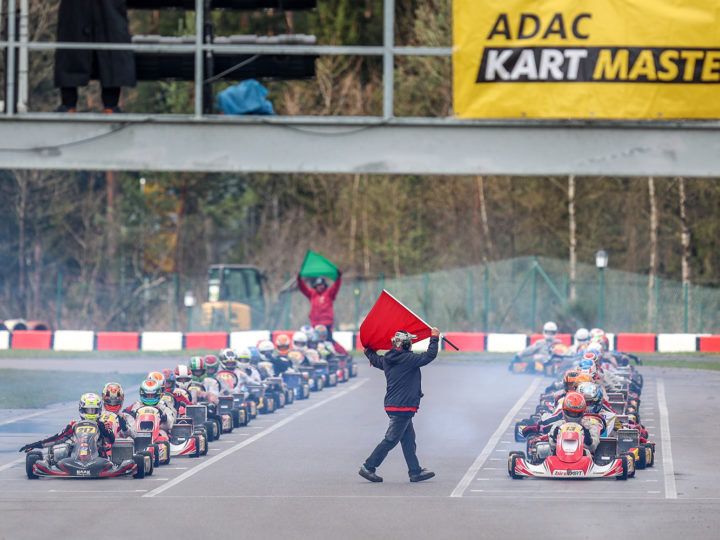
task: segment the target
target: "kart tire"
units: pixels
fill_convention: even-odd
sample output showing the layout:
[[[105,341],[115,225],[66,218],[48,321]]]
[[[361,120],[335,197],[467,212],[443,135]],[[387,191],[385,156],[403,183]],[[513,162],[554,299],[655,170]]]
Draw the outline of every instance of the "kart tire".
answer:
[[[152,454],[154,457],[153,465],[156,467],[160,465],[160,458],[159,445],[160,444],[156,443],[152,445]]]
[[[310,390],[308,385],[303,385],[302,388],[302,399],[309,399],[310,394]]]
[[[266,397],[265,402],[265,412],[268,414],[275,412],[276,408],[275,401],[275,399],[271,397]]]
[[[248,423],[248,412],[244,409],[242,409],[238,411],[240,426],[246,426]]]
[[[279,392],[278,395],[278,401],[277,399],[278,408],[283,408],[287,403],[287,397],[284,392]]]
[[[209,420],[203,423],[207,436],[207,441],[211,442],[215,440],[214,431],[214,424]]]
[[[292,404],[294,401],[294,393],[292,390],[288,390],[286,397],[286,403],[288,404]]]
[[[635,464],[637,469],[642,470],[647,467],[647,455],[645,445],[640,445],[638,448],[638,459]]]
[[[648,467],[652,467],[654,466],[655,456],[655,449],[653,445],[651,444],[646,444],[650,451],[650,459],[646,466]]]
[[[322,391],[325,385],[324,383],[324,379],[322,378],[318,378],[316,382],[316,387],[318,391]]]
[[[523,479],[522,475],[519,475],[515,473],[516,462],[519,456],[517,454],[511,453],[508,458],[508,472],[511,478],[516,479]]]
[[[136,473],[132,476],[135,478],[141,479],[145,477],[145,456],[138,454],[133,455],[133,460],[136,466]]]
[[[36,462],[42,459],[42,451],[30,451],[26,456],[26,472],[28,479],[38,479],[39,477],[34,473],[33,469]]]
[[[196,435],[193,439],[195,444],[195,452],[194,452],[188,455],[192,458],[196,458],[200,457],[201,453],[201,445],[200,436]]]
[[[151,476],[154,471],[154,463],[153,456],[151,452],[147,450],[137,453],[143,457],[143,463],[145,466],[145,459],[148,458],[149,466],[148,470],[145,471],[145,476]]]
[[[161,464],[166,465],[170,464],[171,458],[171,451],[170,444],[168,441],[164,441],[159,444],[164,445],[166,454],[166,460]]]
[[[212,418],[211,421],[214,426],[215,432],[214,431],[215,439],[216,441],[220,438],[222,431],[222,424],[220,420],[216,418]]]

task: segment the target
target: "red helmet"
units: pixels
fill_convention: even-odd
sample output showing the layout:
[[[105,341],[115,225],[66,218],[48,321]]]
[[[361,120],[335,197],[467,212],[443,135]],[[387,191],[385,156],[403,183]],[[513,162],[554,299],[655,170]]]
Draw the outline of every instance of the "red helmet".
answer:
[[[213,376],[216,374],[220,367],[220,362],[219,357],[213,354],[208,354],[203,359],[206,374]]]
[[[124,391],[119,383],[109,382],[104,387],[102,391],[102,397],[104,409],[109,412],[118,413],[122,408],[124,397]]]
[[[572,391],[567,393],[563,401],[563,415],[566,421],[571,422],[578,422],[582,417],[586,408],[586,402],[583,395],[574,391]]]

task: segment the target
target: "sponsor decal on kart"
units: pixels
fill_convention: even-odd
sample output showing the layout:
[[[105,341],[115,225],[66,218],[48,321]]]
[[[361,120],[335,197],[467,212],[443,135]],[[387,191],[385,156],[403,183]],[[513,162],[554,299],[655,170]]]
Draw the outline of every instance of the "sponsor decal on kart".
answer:
[[[569,470],[558,470],[552,471],[552,476],[567,477],[579,477],[584,475],[584,472],[580,470],[573,470],[567,469]]]
[[[91,475],[91,471],[88,469],[77,469],[76,471],[76,475],[79,476],[89,476]]]

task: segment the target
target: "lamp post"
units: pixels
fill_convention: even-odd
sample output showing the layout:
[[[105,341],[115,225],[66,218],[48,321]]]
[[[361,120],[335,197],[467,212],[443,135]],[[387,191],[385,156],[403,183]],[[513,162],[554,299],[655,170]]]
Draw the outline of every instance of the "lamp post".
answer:
[[[186,333],[189,333],[191,329],[192,309],[195,304],[195,299],[194,295],[192,291],[186,291],[184,297],[184,305],[187,309],[187,320]]]
[[[607,252],[603,250],[598,250],[595,255],[595,261],[596,267],[600,270],[599,287],[598,319],[598,327],[603,329],[604,301],[604,271],[608,264],[609,257]]]

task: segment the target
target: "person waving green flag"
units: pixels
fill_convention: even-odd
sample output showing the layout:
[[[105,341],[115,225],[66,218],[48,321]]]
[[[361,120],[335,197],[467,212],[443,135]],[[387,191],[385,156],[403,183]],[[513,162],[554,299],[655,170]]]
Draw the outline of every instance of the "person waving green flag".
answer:
[[[338,276],[338,267],[330,261],[321,255],[310,250],[308,250],[300,271],[300,276],[305,277],[328,277],[333,280],[336,280]]]

